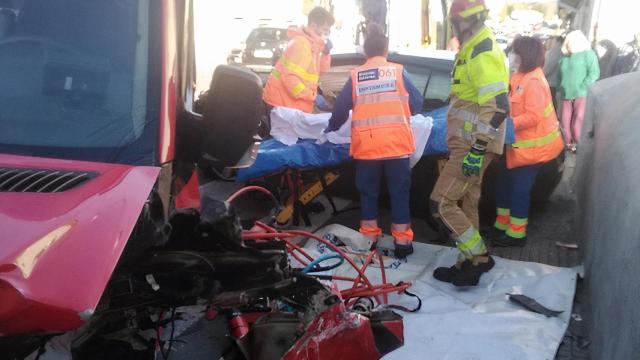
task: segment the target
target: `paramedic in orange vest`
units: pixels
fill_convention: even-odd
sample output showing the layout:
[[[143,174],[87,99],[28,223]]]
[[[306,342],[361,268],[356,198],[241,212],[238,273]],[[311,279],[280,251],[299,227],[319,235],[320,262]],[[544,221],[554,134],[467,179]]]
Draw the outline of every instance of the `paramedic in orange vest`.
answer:
[[[545,58],[544,46],[539,39],[531,37],[518,37],[514,41],[509,54],[510,68],[514,71],[510,83],[510,96],[511,111],[515,132],[515,143],[506,146],[506,153],[499,163],[496,187],[497,216],[493,231],[489,236],[494,246],[524,246],[526,241],[531,189],[542,164],[555,159],[564,149],[550,88],[542,69]]]
[[[505,121],[509,107],[508,90],[509,74],[507,60],[504,53],[497,44],[493,32],[484,25],[488,13],[484,0],[453,0],[449,15],[454,33],[461,43],[454,65],[449,108],[447,115],[447,142],[449,150],[449,158],[438,179],[430,197],[430,208],[433,218],[451,232],[459,251],[458,260],[453,266],[437,268],[433,274],[436,279],[458,286],[472,286],[477,284],[482,274],[490,270],[494,263],[478,230],[479,224],[478,208],[483,174],[495,154],[502,154],[505,136]]]
[[[319,75],[329,70],[330,66],[330,51],[333,45],[328,38],[331,28],[334,23],[334,18],[328,11],[320,7],[316,7],[308,14],[308,26],[299,27],[291,27],[288,31],[289,42],[282,56],[277,62],[268,79],[263,94],[263,100],[270,107],[287,107],[297,109],[308,113],[312,112],[318,89]]]
[[[346,122],[352,109],[351,139],[350,154],[355,159],[356,173],[356,185],[360,194],[361,212],[360,232],[371,239],[375,244],[382,231],[378,224],[378,200],[380,189],[381,174],[385,175],[391,202],[391,232],[394,238],[395,257],[404,258],[413,252],[413,233],[411,228],[409,203],[411,180],[409,157],[415,150],[415,146],[410,121],[411,114],[422,113],[423,95],[410,81],[402,65],[387,62],[388,40],[380,27],[370,25],[363,47],[367,60],[365,64],[351,71],[351,77],[347,82],[336,100],[331,119],[325,132],[336,131]]]

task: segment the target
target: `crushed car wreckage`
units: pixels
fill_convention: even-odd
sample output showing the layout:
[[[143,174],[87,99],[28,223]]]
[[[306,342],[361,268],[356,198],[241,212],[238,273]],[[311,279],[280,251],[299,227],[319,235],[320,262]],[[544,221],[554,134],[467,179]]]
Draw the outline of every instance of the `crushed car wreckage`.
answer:
[[[202,114],[193,105],[195,71],[192,0],[128,1],[114,7],[110,2],[14,0],[17,33],[0,42],[0,58],[7,63],[0,71],[3,81],[0,96],[5,112],[16,115],[3,121],[0,137],[0,226],[3,230],[0,251],[0,359],[40,358],[55,343],[67,342],[63,347],[75,359],[151,358],[170,355],[182,321],[191,317],[225,316],[233,340],[226,359],[261,359],[378,358],[403,344],[402,318],[386,306],[386,294],[405,291],[411,284],[372,284],[363,271],[379,254],[373,251],[364,264],[355,264],[346,250],[312,234],[296,231],[281,232],[259,221],[244,231],[230,201],[191,191],[189,179],[198,173],[203,180],[250,165],[255,159],[257,129],[262,111],[262,83],[256,74],[236,67],[220,66],[215,70]],[[296,240],[324,241],[335,253],[332,261],[349,262],[359,274],[353,278],[332,277],[318,271],[333,266],[302,252]],[[77,19],[72,23],[59,23],[61,18]],[[339,289],[336,283],[352,284]]]
[[[195,306],[210,319],[220,316],[226,316],[231,342],[222,359],[375,359],[403,345],[402,317],[386,306],[386,294],[403,292],[411,285],[406,283],[373,285],[349,255],[349,250],[330,241],[302,231],[281,232],[259,221],[251,230],[243,230],[230,202],[204,196],[201,211],[177,213],[172,220],[172,231],[165,244],[128,259],[113,275],[95,312],[83,327],[73,333],[70,349],[74,359],[109,359],[116,355],[129,358],[155,354],[159,350],[165,358],[170,355],[177,319],[182,316],[181,309]],[[322,242],[333,250],[332,257],[341,260],[333,265],[322,266],[323,258],[314,259],[293,241],[293,237]],[[355,278],[314,275],[344,262],[350,262],[359,275]],[[10,336],[3,345],[16,357],[24,356],[23,349],[9,346]],[[39,343],[14,342],[13,345],[38,345],[44,353],[45,335]],[[378,251],[372,251],[363,267],[367,267],[375,256],[382,258]],[[336,281],[350,282],[353,286],[339,290]],[[304,268],[291,267],[293,262],[303,264]],[[380,267],[384,278],[384,266]]]

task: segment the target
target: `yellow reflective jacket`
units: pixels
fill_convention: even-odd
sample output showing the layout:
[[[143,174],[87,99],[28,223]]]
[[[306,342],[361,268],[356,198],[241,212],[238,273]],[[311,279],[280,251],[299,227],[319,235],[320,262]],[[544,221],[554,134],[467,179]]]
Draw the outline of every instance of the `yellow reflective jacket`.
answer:
[[[509,74],[507,62],[504,52],[498,47],[491,30],[487,27],[483,27],[470,39],[462,44],[461,48],[457,55],[452,75],[452,89],[450,107],[447,118],[448,132],[448,139],[455,137],[462,138],[471,143],[477,138],[490,142],[488,151],[501,154],[504,143],[504,123],[496,134],[489,124],[496,111],[506,112],[497,106],[495,99],[498,95],[508,93]]]
[[[330,64],[330,56],[322,53],[326,43],[310,29],[306,27],[297,28],[293,27],[288,30],[289,43],[282,56],[277,62],[268,79],[263,94],[263,100],[273,106],[281,106],[293,108],[310,113],[316,96],[320,74],[329,70]]]

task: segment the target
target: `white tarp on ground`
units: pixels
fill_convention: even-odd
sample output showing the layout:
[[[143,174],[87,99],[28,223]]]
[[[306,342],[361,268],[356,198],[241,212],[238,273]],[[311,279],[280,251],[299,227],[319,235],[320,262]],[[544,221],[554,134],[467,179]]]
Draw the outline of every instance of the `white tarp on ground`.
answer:
[[[328,125],[332,113],[324,113],[314,114],[306,113],[296,109],[281,107],[274,107],[271,111],[271,128],[270,135],[275,139],[289,146],[296,144],[299,139],[314,139],[322,141],[324,130]],[[416,150],[410,159],[412,168],[421,158],[428,141],[431,131],[433,123],[433,118],[418,114],[411,117],[411,126],[414,136],[414,141],[416,146]],[[326,140],[335,144],[347,144],[351,142],[351,119],[349,118],[346,123],[337,131],[326,134]]]
[[[387,355],[384,359],[451,359],[496,360],[553,359],[569,323],[575,291],[576,273],[572,269],[555,267],[542,264],[509,260],[494,257],[497,265],[488,273],[483,275],[477,287],[457,288],[450,284],[437,281],[432,276],[433,269],[440,266],[450,266],[456,261],[457,249],[420,243],[414,243],[415,252],[405,262],[385,257],[385,265],[389,282],[410,281],[414,283],[410,291],[420,296],[423,302],[422,309],[416,313],[403,313],[405,342],[403,347]],[[543,315],[531,312],[509,301],[505,293],[525,294],[550,309],[565,311],[557,317],[548,318]],[[358,232],[336,225],[331,225],[317,231],[321,235],[328,231],[342,237],[354,236]],[[331,251],[324,246],[318,246],[316,242],[310,241],[304,247],[309,251],[316,254]],[[406,296],[394,297],[390,301],[409,307],[415,306],[415,299]],[[379,268],[367,269],[368,278],[375,283],[380,283]],[[355,272],[345,263],[333,273],[352,276]],[[378,248],[392,248],[391,238],[384,237]]]

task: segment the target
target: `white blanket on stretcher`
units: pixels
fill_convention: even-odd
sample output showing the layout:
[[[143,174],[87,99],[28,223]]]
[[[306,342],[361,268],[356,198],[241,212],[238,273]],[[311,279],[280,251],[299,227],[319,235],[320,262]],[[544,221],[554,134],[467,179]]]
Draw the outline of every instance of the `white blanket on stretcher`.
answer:
[[[273,138],[286,145],[295,145],[299,139],[314,139],[319,140],[323,138],[323,131],[328,125],[331,113],[324,113],[314,114],[306,113],[296,109],[281,107],[274,107],[271,112],[271,130],[270,134]],[[419,114],[411,117],[411,127],[413,132],[416,150],[409,161],[412,167],[419,161],[422,156],[430,135],[433,122],[433,118]],[[326,140],[335,144],[347,144],[351,142],[351,118],[337,131],[326,134]]]

